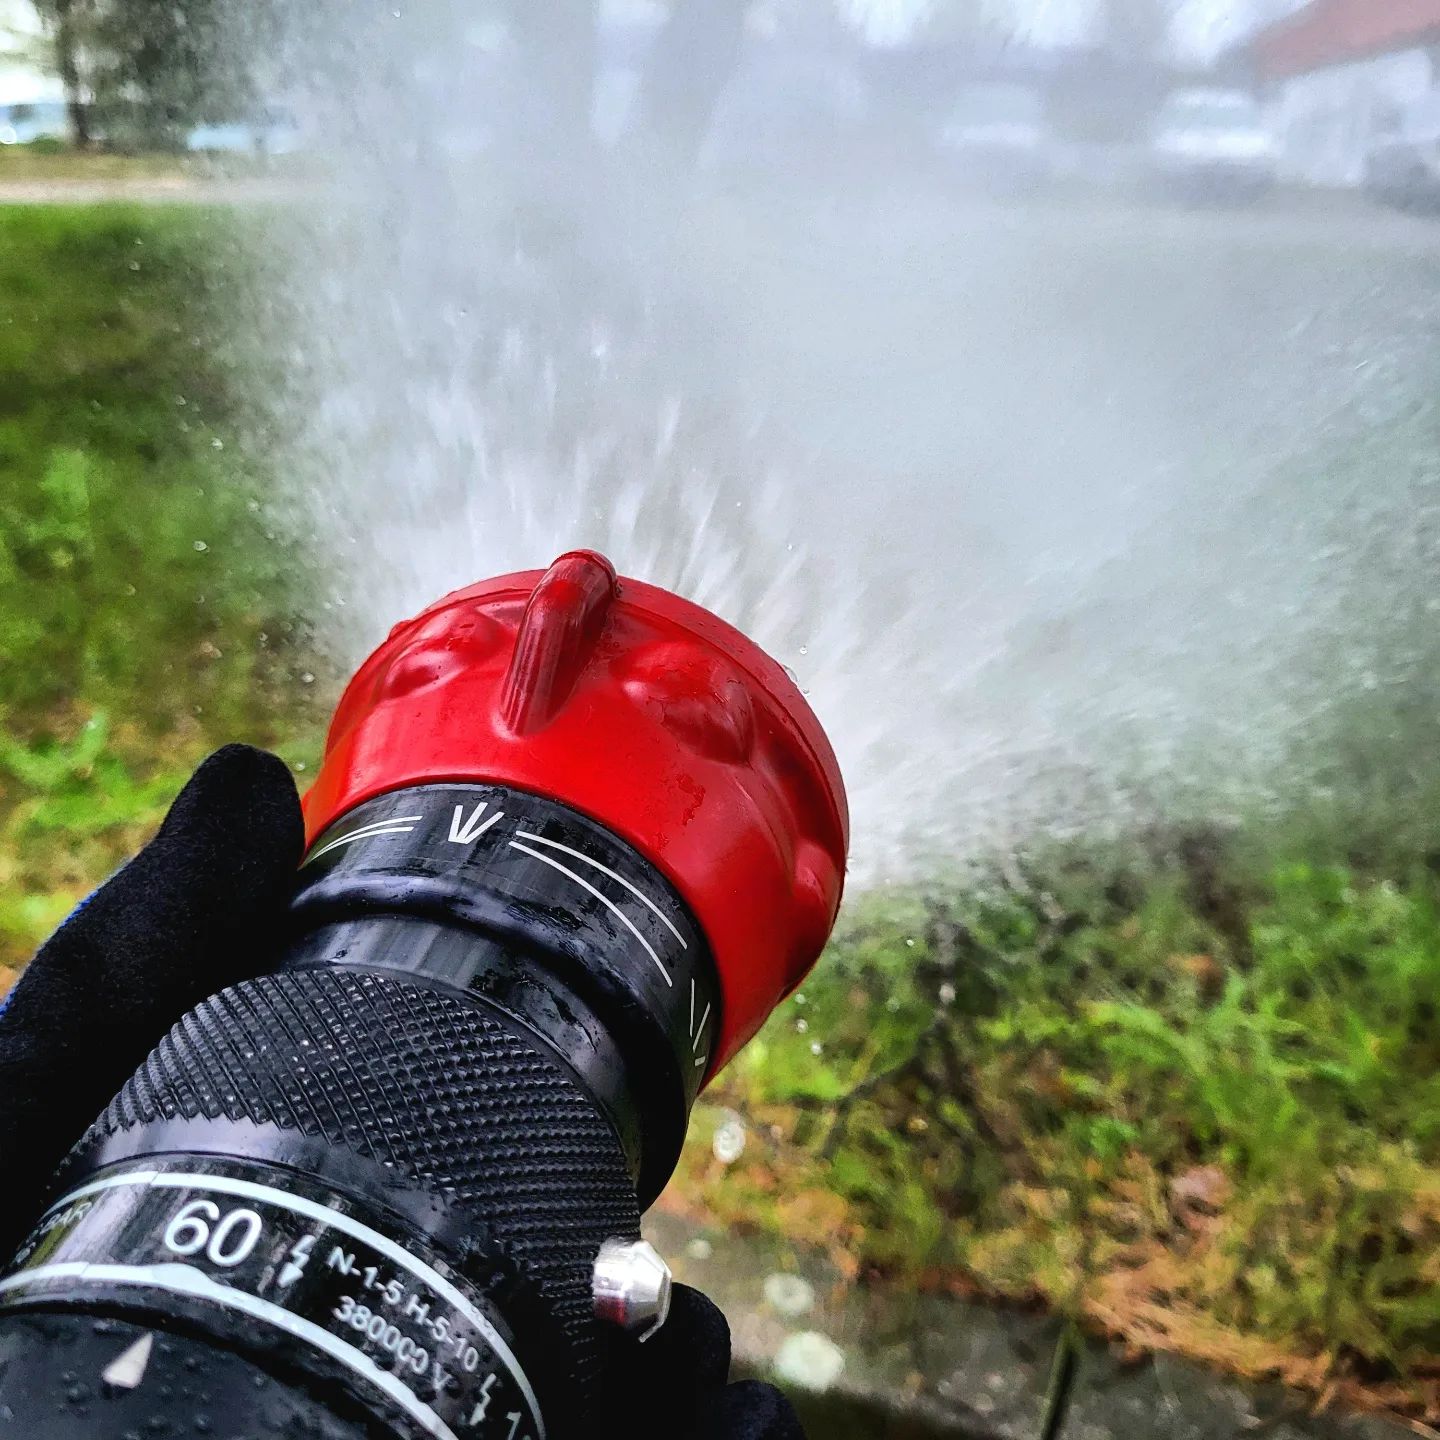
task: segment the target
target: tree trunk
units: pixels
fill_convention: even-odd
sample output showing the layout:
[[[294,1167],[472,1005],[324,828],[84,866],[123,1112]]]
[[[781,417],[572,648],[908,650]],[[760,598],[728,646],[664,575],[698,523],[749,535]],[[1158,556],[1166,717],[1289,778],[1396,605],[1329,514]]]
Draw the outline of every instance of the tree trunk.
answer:
[[[681,165],[693,164],[705,139],[718,101],[738,65],[750,0],[675,0],[669,19],[656,40],[643,77],[640,99],[639,123],[654,144]]]
[[[79,57],[79,30],[76,13],[76,0],[52,0],[55,20],[55,41],[57,64],[65,93],[75,145],[83,150],[91,144],[89,112],[81,81]]]

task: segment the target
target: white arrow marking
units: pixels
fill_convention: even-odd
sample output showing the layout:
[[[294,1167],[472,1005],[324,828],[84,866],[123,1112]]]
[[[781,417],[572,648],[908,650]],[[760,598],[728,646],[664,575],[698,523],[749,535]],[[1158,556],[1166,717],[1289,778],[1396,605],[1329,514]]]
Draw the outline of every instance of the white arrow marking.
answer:
[[[297,1242],[290,1252],[287,1264],[283,1268],[278,1278],[278,1286],[284,1288],[292,1284],[302,1276],[309,1261],[316,1236],[307,1234]]]
[[[487,802],[480,802],[475,807],[468,819],[464,818],[464,805],[456,805],[452,816],[448,838],[450,842],[467,846],[472,844],[503,818],[503,812],[498,811],[487,820],[480,821],[487,808]]]
[[[498,1377],[496,1372],[491,1372],[488,1376],[481,1389],[479,1398],[472,1411],[467,1424],[471,1426],[478,1425],[486,1416],[491,1399],[490,1392]]]
[[[374,822],[331,841],[309,856],[306,863],[310,863],[331,850],[361,840],[389,834],[412,833],[415,823],[424,818],[418,815],[410,817],[400,817]]]
[[[143,1379],[153,1347],[153,1332],[148,1332],[130,1345],[102,1371],[102,1381],[113,1387],[123,1389],[136,1389]]]
[[[673,985],[673,980],[662,961],[649,942],[638,930],[630,919],[611,900],[582,877],[558,861],[517,841],[511,841],[509,846],[551,867],[565,875],[598,900],[628,929],[644,949],[660,972],[668,987]]]
[[[520,839],[566,853],[606,875],[624,887],[650,909],[672,933],[683,949],[689,949],[686,940],[676,926],[660,907],[630,881],[587,854],[554,840],[522,830],[516,832]]]

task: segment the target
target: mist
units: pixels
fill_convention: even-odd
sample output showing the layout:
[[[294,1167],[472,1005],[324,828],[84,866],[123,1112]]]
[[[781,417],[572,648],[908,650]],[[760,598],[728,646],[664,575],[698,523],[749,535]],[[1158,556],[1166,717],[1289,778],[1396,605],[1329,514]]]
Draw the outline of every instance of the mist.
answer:
[[[399,618],[485,573],[540,566],[576,545],[601,548],[624,573],[679,590],[745,628],[794,671],[836,744],[852,795],[856,869],[872,875],[1146,817],[1253,810],[1305,784],[1303,742],[1338,704],[1376,688],[1376,616],[1350,602],[1384,537],[1402,537],[1424,474],[1368,464],[1378,434],[1414,409],[1413,362],[1430,330],[1413,303],[1427,268],[1400,236],[1360,234],[1326,252],[1307,217],[1158,197],[1128,171],[1146,126],[1129,112],[1204,78],[1198,38],[1241,29],[1249,11],[1210,4],[1163,16],[1161,54],[1107,59],[1126,84],[1078,86],[1071,130],[1043,178],[972,174],[943,134],[958,91],[1000,83],[1057,93],[1062,38],[1095,18],[1038,5],[1001,34],[981,24],[965,35],[972,73],[938,81],[935,61],[898,43],[900,10],[868,9],[870,29],[893,20],[881,49],[819,5],[762,8],[728,30],[717,6],[685,35],[642,6],[610,10],[597,33],[555,6],[535,36],[437,0],[290,40],[338,202],[275,231],[286,260],[290,363],[278,403],[295,438],[287,522],[322,553],[331,588],[316,624],[339,664],[353,663]],[[1401,545],[1386,571],[1418,597],[1425,572]],[[1356,245],[1402,277],[1382,289],[1350,257]],[[936,46],[958,44],[935,6]],[[592,78],[589,106],[562,85]]]

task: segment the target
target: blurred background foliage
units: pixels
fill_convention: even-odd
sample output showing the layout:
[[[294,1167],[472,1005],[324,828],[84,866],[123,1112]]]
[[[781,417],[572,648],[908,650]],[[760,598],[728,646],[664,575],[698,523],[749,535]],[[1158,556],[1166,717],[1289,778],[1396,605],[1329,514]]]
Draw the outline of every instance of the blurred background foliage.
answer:
[[[1440,1340],[1440,1161],[1434,973],[1440,938],[1435,876],[1421,865],[1400,879],[1300,861],[1253,868],[1213,836],[1177,834],[1122,855],[1075,847],[1036,856],[952,892],[868,897],[847,916],[824,967],[711,1092],[702,1128],[750,1119],[743,1156],[727,1166],[697,1143],[665,1204],[825,1245],[843,1269],[1054,1307],[1143,1349],[1177,1349],[1255,1377],[1279,1375],[1307,1387],[1434,1413]]]
[[[82,208],[8,209],[0,220],[0,805],[0,964],[18,964],[73,902],[139,843],[197,758],[231,737],[309,749],[313,669],[297,636],[304,571],[267,528],[263,458],[232,443],[244,401],[223,307],[243,288],[247,262],[201,211]]]

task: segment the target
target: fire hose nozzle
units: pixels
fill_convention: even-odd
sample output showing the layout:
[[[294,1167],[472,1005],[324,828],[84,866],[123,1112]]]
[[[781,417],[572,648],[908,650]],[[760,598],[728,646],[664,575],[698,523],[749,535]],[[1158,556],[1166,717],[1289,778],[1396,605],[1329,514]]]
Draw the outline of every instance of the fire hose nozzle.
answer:
[[[815,963],[834,923],[843,885],[849,818],[838,763],[819,723],[786,671],[745,636],[707,611],[660,588],[618,576],[605,558],[584,549],[561,556],[548,570],[512,573],[456,591],[393,631],[346,688],[329,732],[324,763],[304,805],[311,840],[344,812],[384,792],[420,784],[462,782],[505,784],[559,801],[601,823],[644,854],[686,899],[712,947],[723,993],[720,1035],[706,1079],[728,1061]]]

